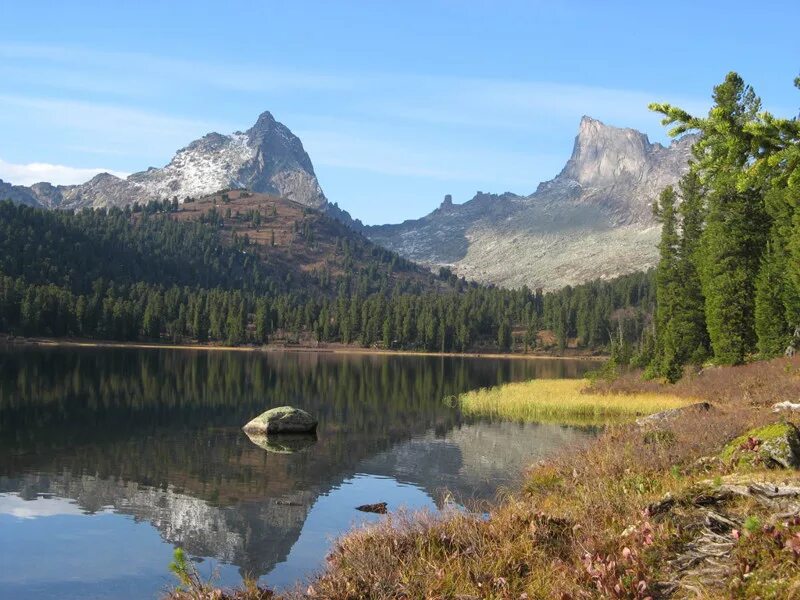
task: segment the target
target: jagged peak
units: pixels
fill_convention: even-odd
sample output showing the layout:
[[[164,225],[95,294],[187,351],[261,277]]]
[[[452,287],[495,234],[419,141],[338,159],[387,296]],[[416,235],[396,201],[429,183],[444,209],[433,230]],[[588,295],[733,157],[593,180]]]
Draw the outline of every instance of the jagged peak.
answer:
[[[593,185],[604,184],[627,173],[636,177],[645,166],[648,156],[655,145],[651,144],[646,134],[630,128],[620,128],[609,125],[591,117],[584,115],[581,119],[570,159],[556,180],[572,180],[584,185]]]
[[[96,175],[86,183],[95,184],[109,182],[118,182],[124,180],[110,173],[106,172],[103,172]]]
[[[257,127],[259,124],[274,123],[277,122],[271,112],[267,110],[262,112],[259,116],[254,126]]]
[[[612,137],[619,136],[631,136],[640,138],[649,145],[649,139],[646,134],[632,128],[613,126],[585,114],[581,119],[576,140],[576,145],[580,140]]]
[[[261,134],[269,133],[271,131],[277,126],[283,126],[274,117],[270,111],[263,111],[254,124],[246,133],[252,137]]]

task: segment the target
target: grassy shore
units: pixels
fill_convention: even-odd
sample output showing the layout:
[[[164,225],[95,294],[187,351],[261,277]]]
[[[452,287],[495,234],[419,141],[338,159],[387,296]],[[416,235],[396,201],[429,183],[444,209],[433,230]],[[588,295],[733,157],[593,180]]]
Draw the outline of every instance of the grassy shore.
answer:
[[[800,477],[797,470],[780,468],[761,457],[767,442],[759,432],[792,431],[791,417],[772,413],[773,402],[800,400],[800,358],[776,360],[732,368],[708,369],[673,386],[644,381],[632,374],[611,383],[597,383],[590,394],[629,395],[632,403],[638,394],[664,394],[668,402],[706,400],[714,406],[705,413],[688,411],[656,429],[625,425],[609,426],[595,442],[530,469],[523,488],[499,500],[487,515],[455,511],[438,514],[390,515],[379,524],[358,529],[338,540],[330,554],[327,567],[310,585],[286,597],[343,599],[482,598],[502,599],[663,598],[800,598]],[[241,598],[269,597],[253,589]],[[222,598],[200,590],[195,598]]]
[[[431,357],[491,358],[502,359],[533,360],[539,359],[584,360],[605,361],[607,356],[577,352],[561,354],[543,352],[527,353],[503,353],[478,351],[472,352],[436,352],[412,350],[399,350],[330,343],[304,345],[300,344],[277,344],[232,346],[220,344],[179,343],[124,342],[82,339],[60,338],[32,338],[10,337],[0,335],[0,343],[14,345],[50,347],[107,348],[155,349],[219,351],[242,352],[274,352],[319,353],[351,355],[389,355]]]
[[[635,417],[681,407],[691,402],[690,399],[672,394],[647,391],[632,394],[617,391],[593,392],[589,380],[547,379],[539,379],[525,382],[507,384],[502,386],[472,391],[461,395],[458,400],[464,413],[470,415],[497,417],[510,420],[533,422],[554,422],[568,424],[599,424],[629,420]]]

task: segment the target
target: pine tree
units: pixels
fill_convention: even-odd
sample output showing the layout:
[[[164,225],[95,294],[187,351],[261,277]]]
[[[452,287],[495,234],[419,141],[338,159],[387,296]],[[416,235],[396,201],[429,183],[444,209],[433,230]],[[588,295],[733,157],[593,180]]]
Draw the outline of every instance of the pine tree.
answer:
[[[509,322],[506,318],[503,318],[500,323],[498,329],[498,345],[501,351],[507,351],[511,349],[512,337],[511,326]]]
[[[784,293],[784,271],[781,260],[777,257],[778,253],[771,243],[769,244],[763,258],[762,266],[759,273],[756,284],[755,313],[755,327],[758,339],[758,352],[765,357],[771,357],[782,353],[790,341],[790,332],[785,319],[785,309],[782,300]]]
[[[669,186],[662,191],[654,208],[654,214],[662,226],[661,239],[659,246],[659,262],[656,272],[656,291],[657,305],[655,318],[656,338],[656,352],[653,365],[654,372],[665,377],[671,381],[677,380],[680,376],[682,361],[679,340],[675,339],[674,332],[680,300],[679,241],[680,241],[677,229],[676,196],[673,188]]]
[[[265,343],[268,341],[269,327],[269,311],[266,298],[259,298],[256,304],[256,308],[254,318],[256,341],[259,343]]]
[[[708,357],[710,346],[705,317],[705,300],[702,290],[702,284],[698,269],[699,251],[705,216],[704,202],[700,180],[695,171],[690,171],[681,181],[679,185],[682,200],[678,210],[681,220],[681,237],[679,247],[679,265],[680,309],[678,317],[680,321],[674,329],[673,335],[679,340],[682,348],[681,360],[696,364],[702,363]]]
[[[755,283],[765,242],[768,220],[764,210],[761,190],[741,177],[745,169],[755,159],[754,152],[759,146],[750,126],[756,122],[761,104],[752,89],[735,73],[730,73],[722,83],[714,88],[714,106],[706,119],[696,118],[681,109],[665,104],[653,104],[651,108],[665,115],[664,124],[678,124],[670,131],[670,135],[679,135],[688,131],[698,131],[703,135],[694,145],[695,162],[693,166],[707,192],[706,226],[701,236],[699,270],[705,301],[706,322],[715,358],[719,363],[738,364],[755,348],[754,311]]]

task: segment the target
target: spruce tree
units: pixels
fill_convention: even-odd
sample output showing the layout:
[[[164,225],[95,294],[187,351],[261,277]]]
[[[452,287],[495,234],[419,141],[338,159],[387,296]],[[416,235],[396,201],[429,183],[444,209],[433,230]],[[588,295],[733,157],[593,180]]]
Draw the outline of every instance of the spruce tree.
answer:
[[[681,203],[678,210],[681,221],[681,232],[679,248],[680,322],[673,334],[681,340],[683,361],[699,364],[708,356],[709,342],[705,316],[705,301],[698,269],[699,251],[705,216],[704,202],[701,183],[695,171],[690,171],[682,179],[679,185],[681,198]]]
[[[771,242],[764,255],[762,264],[756,284],[755,313],[755,325],[758,341],[758,352],[765,357],[771,357],[782,353],[790,341],[790,330],[785,318],[785,308],[782,299],[785,293],[785,261],[780,258],[781,250],[776,250]]]
[[[664,124],[677,124],[669,133],[676,136],[689,131],[699,131],[702,135],[694,146],[695,162],[693,166],[707,192],[706,226],[701,236],[699,254],[700,274],[705,302],[706,321],[715,359],[723,364],[739,364],[755,349],[756,339],[754,326],[755,284],[766,239],[768,219],[764,209],[761,189],[743,178],[742,174],[755,158],[758,145],[751,127],[757,122],[761,104],[754,92],[736,73],[729,73],[724,82],[714,88],[714,105],[707,118],[695,118],[685,111],[667,104],[653,104],[651,108],[665,115]]]
[[[673,333],[680,297],[680,277],[678,252],[680,239],[677,231],[676,196],[673,187],[669,186],[662,191],[654,208],[654,214],[662,226],[661,239],[659,246],[659,262],[656,272],[656,291],[657,305],[655,318],[656,332],[656,352],[652,366],[655,373],[673,381],[677,380],[680,376],[682,364],[679,347]]]

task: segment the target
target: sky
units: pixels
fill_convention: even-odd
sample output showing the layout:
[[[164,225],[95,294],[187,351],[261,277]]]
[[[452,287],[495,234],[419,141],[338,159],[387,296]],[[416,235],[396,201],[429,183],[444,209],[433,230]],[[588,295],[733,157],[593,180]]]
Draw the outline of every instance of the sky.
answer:
[[[800,72],[800,38],[796,30],[800,9],[795,1],[548,2],[530,1],[259,1],[81,2],[0,0],[0,178],[21,185],[44,180],[59,184],[81,183],[102,170],[123,175],[168,163],[175,151],[206,133],[247,130],[266,109],[302,139],[327,198],[369,224],[397,222],[429,213],[450,193],[457,204],[469,200],[477,191],[531,193],[539,183],[556,175],[568,159],[581,116],[588,115],[612,125],[637,128],[663,144],[668,141],[658,116],[647,111],[649,101],[668,101],[700,114],[708,110],[712,88],[728,71],[737,70],[762,98],[765,108],[783,116],[797,115],[800,95],[791,83]]]

